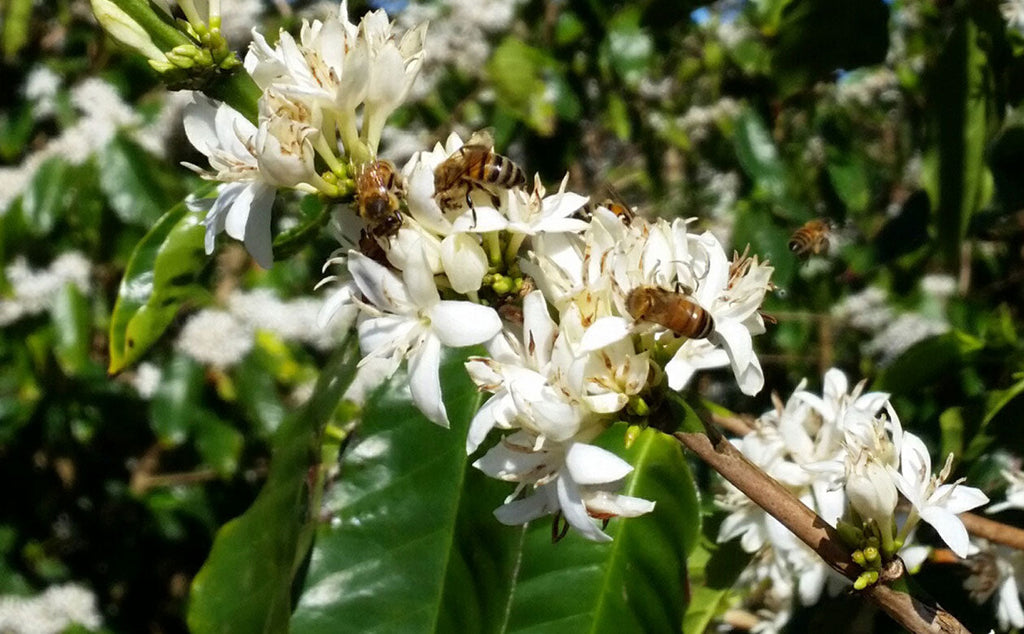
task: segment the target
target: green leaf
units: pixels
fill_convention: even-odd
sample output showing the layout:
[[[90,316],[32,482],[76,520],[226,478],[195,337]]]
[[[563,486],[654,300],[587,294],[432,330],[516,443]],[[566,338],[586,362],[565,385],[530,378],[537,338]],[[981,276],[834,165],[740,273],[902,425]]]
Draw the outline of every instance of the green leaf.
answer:
[[[90,360],[91,340],[91,317],[89,301],[75,285],[69,283],[58,293],[51,312],[51,317],[55,332],[54,355],[62,371],[69,376],[77,376],[91,369],[95,371],[96,367]]]
[[[185,355],[177,355],[163,371],[160,383],[153,397],[150,413],[150,423],[158,440],[166,446],[175,447],[185,442],[190,435],[197,409],[201,402],[201,396],[205,381],[205,373],[203,367]]]
[[[33,4],[33,0],[9,0],[4,3],[0,3],[0,11],[2,15],[0,19],[0,28],[3,53],[5,61],[9,63],[13,62],[17,55],[29,40]]]
[[[159,220],[161,216],[182,194],[177,180],[170,172],[164,171],[162,164],[124,133],[117,133],[98,156],[103,168],[99,171],[100,186],[116,215],[127,224],[147,227]]]
[[[201,291],[195,279],[208,260],[203,249],[204,229],[197,214],[189,213],[183,202],[166,213],[138,244],[133,252],[121,282],[110,325],[110,364],[108,370],[113,375],[138,360],[162,334],[186,301],[200,296]]]
[[[194,425],[194,433],[196,440],[196,447],[204,463],[212,468],[225,477],[231,476],[237,471],[239,459],[245,443],[244,437],[239,431],[210,413],[201,410],[196,417]]]
[[[614,72],[619,81],[631,88],[636,88],[646,75],[654,53],[654,46],[649,30],[640,25],[641,12],[639,6],[631,6],[619,12],[609,21],[607,35],[601,47],[600,55],[606,60],[605,62]]]
[[[507,37],[494,51],[487,65],[487,71],[495,90],[498,102],[512,114],[542,135],[547,136],[553,133],[556,121],[555,106],[547,91],[544,73],[558,72],[553,60],[544,52],[515,37]]]
[[[319,505],[308,481],[311,468],[317,466],[319,447],[324,427],[353,378],[358,358],[357,347],[353,338],[346,342],[323,372],[309,401],[280,427],[274,441],[273,459],[267,481],[253,505],[241,516],[225,524],[218,532],[210,556],[193,581],[188,616],[189,630],[196,634],[242,634],[286,632],[291,611],[292,582],[308,550],[312,526],[319,516]]]
[[[923,179],[934,207],[938,246],[947,266],[956,269],[961,253],[961,245],[972,216],[983,206],[989,193],[986,184],[989,177],[984,161],[992,83],[986,55],[978,39],[978,27],[962,12],[939,56],[928,87],[928,99],[932,141],[925,155]]]
[[[277,360],[259,344],[259,337],[257,337],[257,345],[249,355],[247,361],[238,368],[235,374],[238,401],[246,415],[255,425],[262,437],[269,436],[278,428],[287,413],[279,395],[275,380]]]
[[[773,64],[781,92],[786,96],[812,86],[815,82],[843,69],[848,70],[861,66],[883,63],[888,47],[888,5],[882,0],[845,0],[841,3],[830,0],[794,0],[785,5],[779,26],[778,37],[773,50]]]
[[[72,178],[73,167],[61,157],[51,157],[40,165],[24,193],[22,201],[22,209],[28,229],[36,236],[46,236],[64,214],[68,204],[67,194],[70,190],[69,185]]]
[[[479,625],[462,631],[487,631],[501,621],[514,564],[510,549],[517,543],[520,531],[500,525],[489,512],[479,516],[480,506],[498,506],[502,493],[496,488],[481,503],[482,474],[467,474],[470,461],[464,449],[468,425],[481,400],[464,369],[465,354],[449,354],[442,364],[441,375],[451,427],[448,431],[428,421],[409,400],[406,374],[402,371],[368,400],[352,444],[342,456],[342,480],[325,494],[326,506],[337,519],[319,529],[304,590],[291,623],[295,632],[436,632],[440,621]],[[460,511],[462,503],[474,504],[477,511],[469,514]],[[459,541],[468,533],[477,533],[470,542]],[[487,599],[481,605],[466,597]]]
[[[621,493],[657,501],[655,511],[637,518],[613,519],[606,530],[615,540],[604,544],[589,543],[572,532],[557,544],[551,545],[549,521],[538,521],[530,526],[524,543],[519,577],[514,592],[506,632],[657,632],[678,631],[687,605],[686,555],[695,547],[700,528],[700,514],[696,490],[678,441],[651,428],[644,430],[628,450],[622,447],[627,425],[619,422],[604,434],[597,443],[612,448],[636,468]]]
[[[941,434],[941,445],[940,456],[946,456],[952,453],[959,460],[964,448],[964,412],[962,407],[951,407],[941,413],[939,419]]]
[[[784,197],[787,193],[785,170],[777,149],[769,131],[760,116],[750,108],[745,108],[736,121],[734,145],[738,160],[746,173],[753,180],[756,189],[769,198],[776,199]]]
[[[691,599],[684,618],[682,630],[684,634],[703,634],[713,619],[729,607],[734,584],[751,559],[751,554],[745,552],[736,539],[721,544],[716,541],[723,514],[717,514],[705,520],[700,541],[688,561],[688,569],[690,577]]]
[[[870,202],[869,182],[866,162],[864,156],[851,148],[840,149],[828,145],[827,152],[827,170],[829,178],[839,198],[848,209],[855,212],[862,212],[866,210]]]
[[[788,244],[792,230],[782,226],[777,222],[765,205],[761,204],[754,205],[742,203],[738,206],[732,244],[741,251],[749,243],[752,253],[769,260],[774,269],[771,282],[784,289],[789,288],[795,275],[798,261],[789,249]]]
[[[1024,414],[1024,380],[1018,376],[1018,381],[1008,388],[1001,390],[994,390],[986,394],[983,416],[978,429],[964,454],[965,461],[973,461],[986,452],[997,439],[1005,440],[1007,446],[1018,446],[1024,439],[1024,433],[1020,421]]]
[[[342,460],[343,479],[327,494],[327,506],[337,519],[319,529],[306,584],[292,620],[293,632],[431,632],[608,631],[662,631],[679,628],[685,606],[685,556],[698,539],[699,515],[695,488],[678,442],[653,430],[643,431],[628,450],[624,448],[625,423],[614,426],[596,442],[613,449],[636,467],[621,493],[658,500],[654,512],[638,518],[612,520],[607,530],[616,540],[607,544],[588,543],[572,532],[558,544],[551,544],[551,520],[540,520],[525,530],[501,525],[491,515],[511,486],[488,479],[471,467],[464,451],[465,432],[479,400],[457,354],[448,356],[441,371],[452,430],[443,430],[428,422],[411,403],[401,374],[369,400],[353,443]]]
[[[907,394],[933,383],[941,377],[962,367],[968,360],[982,349],[984,345],[982,341],[960,331],[954,331],[927,338],[913,345],[888,366],[879,374],[877,389],[898,394]]]

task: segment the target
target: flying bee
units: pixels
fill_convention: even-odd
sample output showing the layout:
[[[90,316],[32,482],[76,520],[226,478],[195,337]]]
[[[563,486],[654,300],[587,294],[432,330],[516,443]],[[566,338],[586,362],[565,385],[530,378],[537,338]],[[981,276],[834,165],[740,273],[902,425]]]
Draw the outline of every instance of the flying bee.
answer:
[[[693,339],[704,339],[712,335],[715,329],[713,316],[685,293],[670,291],[651,286],[640,286],[632,290],[626,298],[627,310],[634,320],[651,322],[662,326],[672,331],[677,335]]]
[[[479,131],[471,136],[467,143],[441,163],[434,171],[435,197],[442,210],[450,210],[459,207],[463,200],[469,208],[474,209],[470,194],[475,190],[480,190],[488,193],[495,207],[501,203],[494,188],[509,189],[526,184],[526,176],[522,169],[510,159],[493,151],[493,139],[489,131]]]
[[[828,221],[820,219],[814,219],[806,223],[793,233],[788,244],[789,249],[800,258],[805,258],[811,255],[818,255],[827,254],[829,248],[832,228]]]
[[[361,166],[356,176],[356,207],[358,214],[366,225],[369,234],[376,238],[396,235],[402,225],[403,219],[400,209],[400,196],[404,196],[404,184],[391,161],[377,160]]]

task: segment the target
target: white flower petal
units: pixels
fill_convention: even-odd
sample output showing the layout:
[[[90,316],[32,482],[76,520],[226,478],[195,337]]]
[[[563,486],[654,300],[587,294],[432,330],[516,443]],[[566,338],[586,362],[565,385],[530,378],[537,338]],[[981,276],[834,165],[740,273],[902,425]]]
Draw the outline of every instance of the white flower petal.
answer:
[[[447,347],[462,347],[482,343],[489,340],[501,331],[502,326],[500,318],[495,310],[490,307],[463,301],[443,300],[431,307],[428,314],[433,331]]]
[[[483,276],[487,273],[489,264],[485,252],[475,237],[464,233],[457,233],[445,237],[441,244],[441,261],[446,275],[454,291],[461,294],[465,294],[476,291],[480,288]]]
[[[376,262],[360,253],[353,251],[349,251],[348,269],[359,289],[371,304],[388,312],[400,313],[404,314],[410,312],[412,308],[412,303],[407,290],[401,280],[390,271]]]
[[[567,452],[566,459],[566,465],[574,481],[583,485],[603,484],[620,480],[633,471],[633,467],[627,462],[613,453],[599,447],[584,443],[574,443]]]
[[[969,541],[968,534],[961,520],[953,513],[942,508],[931,506],[920,511],[921,519],[929,524],[935,529],[939,536],[949,547],[955,553],[962,558],[967,556]]]
[[[943,484],[938,487],[929,499],[945,509],[956,514],[971,510],[988,503],[989,499],[980,489],[959,484]]]
[[[441,353],[441,341],[436,337],[427,335],[420,344],[412,353],[409,359],[409,384],[414,403],[427,418],[433,422],[446,428],[450,425],[442,398],[439,374],[439,368]]]
[[[609,316],[598,318],[584,333],[579,345],[579,352],[584,353],[596,351],[626,338],[631,333],[629,321],[622,317]]]
[[[560,509],[565,520],[584,537],[594,542],[611,542],[611,537],[604,533],[590,517],[583,502],[579,488],[573,480],[563,474],[556,479],[556,488]]]
[[[464,232],[483,233],[503,230],[508,227],[508,220],[498,210],[488,206],[474,206],[475,214],[473,210],[467,210],[452,222],[453,232]]]
[[[494,512],[496,519],[503,524],[511,526],[521,525],[544,516],[549,515],[558,510],[557,500],[548,493],[547,487],[542,487],[534,494],[526,498],[507,503],[498,508]]]

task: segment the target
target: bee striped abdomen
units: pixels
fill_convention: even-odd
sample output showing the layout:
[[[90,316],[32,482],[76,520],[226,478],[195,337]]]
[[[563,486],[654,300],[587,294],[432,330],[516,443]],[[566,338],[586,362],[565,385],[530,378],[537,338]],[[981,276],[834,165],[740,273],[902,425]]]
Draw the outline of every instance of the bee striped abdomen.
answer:
[[[714,320],[710,312],[706,310],[695,301],[683,293],[670,291],[652,286],[642,286],[633,289],[626,298],[627,310],[636,321],[647,321],[663,326],[678,335],[692,339],[702,339],[710,337],[714,332]]]

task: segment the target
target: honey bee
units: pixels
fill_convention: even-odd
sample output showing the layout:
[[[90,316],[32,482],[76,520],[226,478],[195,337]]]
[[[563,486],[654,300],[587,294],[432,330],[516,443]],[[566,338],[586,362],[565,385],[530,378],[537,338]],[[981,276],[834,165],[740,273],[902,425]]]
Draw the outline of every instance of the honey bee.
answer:
[[[437,202],[444,211],[458,208],[463,200],[469,208],[473,208],[471,192],[478,189],[489,193],[495,208],[500,202],[494,188],[509,189],[526,184],[526,176],[522,169],[510,159],[493,151],[493,138],[488,131],[480,131],[471,136],[467,143],[441,163],[435,170],[434,181]]]
[[[608,196],[597,205],[588,202],[576,215],[576,217],[587,221],[592,219],[594,210],[598,207],[603,207],[609,210],[622,221],[622,223],[628,226],[636,215],[635,210],[625,202],[615,189],[609,185],[605,186]]]
[[[375,237],[395,236],[402,225],[403,219],[400,209],[400,196],[404,196],[404,184],[391,161],[377,160],[366,164],[360,168],[356,177],[356,205],[357,213],[366,225],[369,234]]]
[[[831,225],[827,220],[815,219],[806,223],[793,233],[788,244],[789,249],[799,257],[805,258],[812,254],[816,255],[827,254],[830,245]]]
[[[641,286],[632,290],[626,298],[626,308],[634,320],[651,322],[663,326],[678,335],[693,339],[702,339],[711,336],[715,329],[712,315],[684,293],[665,290],[659,287]]]

